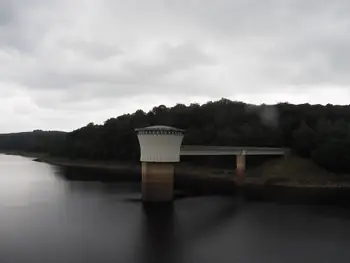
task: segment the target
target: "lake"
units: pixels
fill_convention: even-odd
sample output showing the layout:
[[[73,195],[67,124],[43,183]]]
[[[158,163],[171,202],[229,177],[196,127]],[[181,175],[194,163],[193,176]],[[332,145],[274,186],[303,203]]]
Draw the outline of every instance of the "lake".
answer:
[[[33,161],[25,157],[0,155],[0,263],[57,262],[68,263],[81,262],[123,262],[193,262],[197,263],[216,262],[349,262],[350,254],[350,209],[345,206],[286,204],[274,202],[249,201],[238,194],[221,196],[217,195],[191,197],[178,199],[170,206],[144,206],[140,201],[140,183],[134,180],[126,180],[127,174],[119,181],[107,178],[113,178],[113,172],[82,169],[67,169]]]

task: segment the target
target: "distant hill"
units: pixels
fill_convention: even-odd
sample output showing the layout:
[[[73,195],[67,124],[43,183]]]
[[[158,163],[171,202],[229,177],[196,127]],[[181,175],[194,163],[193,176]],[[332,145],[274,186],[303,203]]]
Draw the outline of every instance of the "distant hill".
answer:
[[[65,141],[67,133],[58,131],[46,131],[36,130],[32,132],[27,132],[4,134],[0,134],[0,152],[43,152],[47,153],[58,154],[64,148],[61,148],[65,145]]]

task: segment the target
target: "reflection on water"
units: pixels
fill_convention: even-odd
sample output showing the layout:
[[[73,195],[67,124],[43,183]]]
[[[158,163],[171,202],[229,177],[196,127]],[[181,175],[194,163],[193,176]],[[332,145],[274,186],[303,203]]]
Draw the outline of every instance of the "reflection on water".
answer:
[[[26,158],[0,155],[0,263],[25,262],[153,262],[293,262],[348,262],[350,239],[350,213],[348,208],[331,206],[284,205],[271,202],[251,202],[232,196],[215,196],[184,198],[177,200],[171,205],[143,205],[140,201],[140,186],[136,175],[119,175],[99,170],[69,168],[65,169],[31,161]]]
[[[176,216],[173,205],[169,204],[158,205],[146,204],[143,207],[142,238],[140,240],[142,249],[140,252],[140,261],[149,263],[168,262],[170,263],[175,262],[181,262],[179,259],[181,252],[179,248],[179,243],[177,240],[175,226]]]

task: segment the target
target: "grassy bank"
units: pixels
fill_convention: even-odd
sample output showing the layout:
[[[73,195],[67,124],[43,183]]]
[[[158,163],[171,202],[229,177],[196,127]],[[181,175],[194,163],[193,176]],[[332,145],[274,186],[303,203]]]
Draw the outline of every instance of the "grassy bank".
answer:
[[[308,188],[350,188],[350,175],[344,174],[336,174],[325,170],[319,167],[310,160],[294,156],[292,156],[286,159],[282,158],[270,161],[257,168],[247,172],[246,177],[247,175],[246,184],[249,185],[258,185],[281,186],[287,187]]]

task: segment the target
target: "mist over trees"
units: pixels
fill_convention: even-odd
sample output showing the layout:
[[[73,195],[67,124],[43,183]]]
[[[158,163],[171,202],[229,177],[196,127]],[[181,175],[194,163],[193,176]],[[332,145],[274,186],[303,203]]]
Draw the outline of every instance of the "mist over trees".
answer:
[[[9,150],[38,151],[47,152],[53,155],[76,159],[135,161],[139,160],[139,146],[134,129],[152,125],[168,125],[187,130],[183,144],[211,145],[279,147],[288,147],[297,155],[311,159],[320,166],[335,172],[350,172],[350,106],[316,105],[303,104],[297,105],[282,103],[275,105],[253,105],[222,99],[221,100],[207,103],[202,105],[194,104],[187,106],[180,104],[170,108],[163,105],[157,106],[147,113],[139,110],[132,114],[127,114],[107,120],[103,125],[96,125],[92,123],[67,134],[63,133],[37,131],[30,133],[0,135],[0,150]]]

